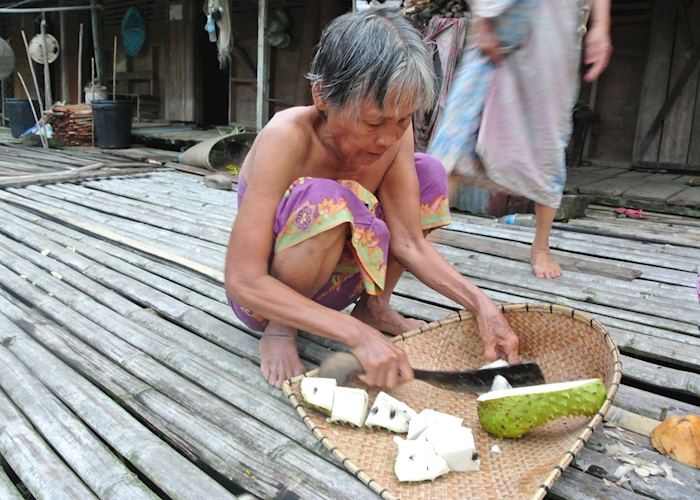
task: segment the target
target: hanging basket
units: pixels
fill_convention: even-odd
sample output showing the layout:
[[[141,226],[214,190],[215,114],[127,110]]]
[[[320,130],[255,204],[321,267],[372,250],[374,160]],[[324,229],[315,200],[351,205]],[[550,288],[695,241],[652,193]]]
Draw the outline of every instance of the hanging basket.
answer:
[[[311,431],[350,472],[385,499],[488,498],[542,498],[602,421],[610,407],[621,377],[621,364],[617,348],[604,327],[584,313],[562,306],[538,304],[513,304],[501,307],[509,323],[519,336],[521,358],[539,363],[548,383],[600,377],[606,385],[607,397],[602,409],[593,417],[571,417],[555,420],[519,439],[498,439],[486,433],[479,422],[476,409],[476,394],[444,390],[417,380],[394,389],[391,394],[417,411],[428,408],[463,417],[465,426],[473,430],[481,467],[479,472],[451,473],[432,482],[400,483],[394,473],[396,446],[392,440],[394,435],[387,432],[327,423],[324,415],[303,405],[298,383],[306,376],[316,376],[317,369],[284,383],[283,391]],[[396,342],[406,352],[413,367],[434,370],[465,370],[477,368],[484,364],[482,357],[483,347],[472,314],[461,312],[396,338]],[[501,453],[490,452],[495,443],[501,448]],[[369,389],[371,402],[378,391]],[[354,386],[367,388],[356,380]]]

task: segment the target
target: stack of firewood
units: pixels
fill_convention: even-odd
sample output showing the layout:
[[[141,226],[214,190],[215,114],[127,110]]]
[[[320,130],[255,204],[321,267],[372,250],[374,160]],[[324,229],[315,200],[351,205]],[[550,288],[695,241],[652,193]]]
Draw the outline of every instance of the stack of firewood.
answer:
[[[432,17],[452,18],[465,17],[469,11],[468,0],[404,0],[404,11],[406,15],[418,29],[423,30]]]
[[[79,104],[75,105],[54,105],[49,113],[51,126],[53,127],[55,137],[63,144],[73,146],[89,146],[92,142],[92,130],[93,122],[92,109],[90,104]]]

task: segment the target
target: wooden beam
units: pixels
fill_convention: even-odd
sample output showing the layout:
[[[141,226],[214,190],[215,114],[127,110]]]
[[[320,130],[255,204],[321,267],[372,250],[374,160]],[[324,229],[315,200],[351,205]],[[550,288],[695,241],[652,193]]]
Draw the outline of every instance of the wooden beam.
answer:
[[[258,17],[257,59],[258,57],[257,70],[256,114],[256,130],[261,130],[268,120],[269,112],[269,104],[268,100],[269,90],[269,48],[267,42],[266,31],[268,8],[268,0],[259,0]]]

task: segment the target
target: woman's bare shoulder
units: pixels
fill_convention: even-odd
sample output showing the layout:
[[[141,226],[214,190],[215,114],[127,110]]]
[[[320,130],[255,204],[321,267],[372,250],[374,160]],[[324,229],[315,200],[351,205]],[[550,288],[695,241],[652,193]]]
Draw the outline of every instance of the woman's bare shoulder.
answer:
[[[277,175],[282,174],[286,171],[291,172],[308,154],[312,143],[313,125],[313,114],[307,107],[295,107],[276,113],[273,117],[258,134],[244,163],[241,175],[248,182],[255,171],[259,175],[264,171]]]

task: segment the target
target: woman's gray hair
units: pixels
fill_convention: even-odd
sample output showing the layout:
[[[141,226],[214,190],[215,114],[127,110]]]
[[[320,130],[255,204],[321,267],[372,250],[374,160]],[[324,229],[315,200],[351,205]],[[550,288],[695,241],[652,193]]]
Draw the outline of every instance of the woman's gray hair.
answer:
[[[324,30],[309,72],[306,76],[312,84],[318,84],[319,96],[336,109],[347,107],[358,113],[362,99],[372,99],[382,111],[388,105],[396,105],[408,98],[417,111],[428,112],[432,110],[436,94],[436,79],[430,53],[424,44],[419,33],[399,11],[387,8],[372,8],[359,12],[342,15],[331,22]],[[397,92],[396,103],[387,103],[388,93],[395,88]]]

